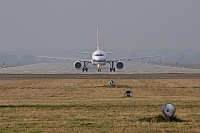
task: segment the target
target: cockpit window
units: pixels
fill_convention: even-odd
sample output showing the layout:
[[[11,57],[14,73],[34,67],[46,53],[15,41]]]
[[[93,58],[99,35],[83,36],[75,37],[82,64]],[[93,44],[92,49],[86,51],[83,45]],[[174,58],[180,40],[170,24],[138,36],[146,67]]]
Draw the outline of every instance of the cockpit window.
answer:
[[[94,56],[101,56],[99,54],[95,54]]]
[[[106,56],[103,54],[94,54],[94,56]]]

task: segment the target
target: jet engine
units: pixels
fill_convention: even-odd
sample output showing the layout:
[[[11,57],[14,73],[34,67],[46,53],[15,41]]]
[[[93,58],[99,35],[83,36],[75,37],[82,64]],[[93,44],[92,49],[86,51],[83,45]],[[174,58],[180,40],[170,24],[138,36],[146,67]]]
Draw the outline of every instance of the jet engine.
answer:
[[[124,65],[122,61],[118,61],[116,64],[117,69],[122,69]]]
[[[81,62],[80,61],[76,61],[74,64],[74,66],[76,69],[80,69],[82,66]]]

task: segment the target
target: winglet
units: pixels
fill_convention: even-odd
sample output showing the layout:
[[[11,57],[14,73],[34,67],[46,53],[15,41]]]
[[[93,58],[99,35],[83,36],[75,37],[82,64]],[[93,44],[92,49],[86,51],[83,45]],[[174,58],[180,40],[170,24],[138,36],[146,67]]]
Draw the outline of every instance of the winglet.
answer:
[[[98,37],[98,27],[97,29],[97,50],[99,50],[99,46]]]

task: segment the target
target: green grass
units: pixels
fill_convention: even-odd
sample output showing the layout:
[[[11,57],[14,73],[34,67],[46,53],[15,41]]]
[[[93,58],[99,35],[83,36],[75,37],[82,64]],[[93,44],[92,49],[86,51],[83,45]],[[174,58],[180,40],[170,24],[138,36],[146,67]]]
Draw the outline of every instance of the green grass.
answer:
[[[176,116],[170,117],[172,118],[164,117],[163,115],[159,114],[158,116],[150,117],[148,117],[140,118],[139,121],[146,122],[180,122],[178,123],[183,122],[188,122],[190,121],[183,120],[179,118]]]

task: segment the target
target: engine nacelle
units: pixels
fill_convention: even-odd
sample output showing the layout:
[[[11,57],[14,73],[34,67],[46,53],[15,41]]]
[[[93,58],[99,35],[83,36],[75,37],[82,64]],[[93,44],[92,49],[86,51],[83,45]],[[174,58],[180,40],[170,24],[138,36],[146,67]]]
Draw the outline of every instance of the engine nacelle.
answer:
[[[122,61],[118,61],[116,64],[117,69],[122,69],[124,65]]]
[[[81,62],[80,61],[76,61],[74,64],[74,66],[76,69],[80,69],[82,66]]]

